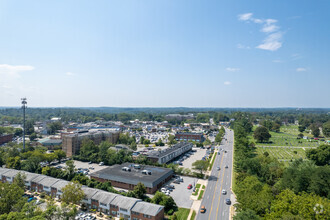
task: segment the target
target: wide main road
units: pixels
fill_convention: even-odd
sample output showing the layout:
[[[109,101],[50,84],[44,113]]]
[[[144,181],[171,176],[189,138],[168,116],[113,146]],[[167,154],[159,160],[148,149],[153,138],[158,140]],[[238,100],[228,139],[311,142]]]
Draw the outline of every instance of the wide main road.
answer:
[[[205,206],[207,212],[203,213],[199,212],[197,216],[197,220],[218,220],[222,219],[229,220],[230,211],[230,205],[227,205],[225,201],[226,199],[230,199],[231,195],[231,189],[232,171],[233,141],[233,131],[226,129],[226,133],[220,147],[223,150],[218,154],[217,154],[211,174],[209,178],[207,187],[202,201],[200,206]],[[226,190],[227,193],[224,195],[222,194],[222,190]],[[217,170],[217,167],[220,167],[220,171]],[[224,168],[227,164],[228,168]],[[224,152],[227,151],[227,153]]]

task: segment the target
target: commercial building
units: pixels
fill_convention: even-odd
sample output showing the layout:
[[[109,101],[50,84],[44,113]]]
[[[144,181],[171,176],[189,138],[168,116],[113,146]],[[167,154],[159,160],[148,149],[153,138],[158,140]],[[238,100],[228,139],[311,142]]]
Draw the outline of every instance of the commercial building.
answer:
[[[139,199],[131,198],[97,189],[87,187],[83,185],[82,189],[86,195],[80,204],[84,204],[89,209],[96,209],[96,210],[113,217],[135,220],[159,220],[164,219],[164,207],[160,205],[144,202]],[[11,183],[19,172],[26,175],[25,184],[27,188],[33,191],[44,192],[49,195],[56,198],[61,198],[62,193],[61,189],[70,183],[64,180],[54,178],[39,174],[30,173],[25,171],[13,170],[15,169],[0,168],[0,177],[1,181]]]
[[[55,146],[60,146],[62,144],[62,140],[60,139],[45,138],[38,141],[38,142],[44,146],[45,148],[46,146],[48,150],[53,150]]]
[[[130,190],[133,190],[136,185],[140,182],[144,184],[148,193],[155,193],[161,186],[172,178],[173,172],[172,170],[167,168],[150,166],[144,165],[140,165],[129,163],[123,163],[125,164],[111,166],[90,174],[90,177],[99,181],[103,182],[110,181],[112,186]]]
[[[11,141],[12,141],[13,137],[13,134],[3,134],[5,135],[0,135],[0,145],[5,144],[3,143],[7,143]]]
[[[159,151],[152,151],[147,153],[147,158],[153,162],[162,164],[167,163],[171,161],[185,153],[191,150],[193,146],[193,144],[188,142],[180,142],[182,143],[177,143],[177,144],[169,148]]]
[[[176,140],[181,141],[193,141],[197,142],[202,143],[205,139],[202,133],[197,133],[183,132],[179,132],[175,134],[175,136]]]
[[[111,143],[116,143],[119,138],[119,131],[109,131],[105,130],[93,131],[89,132],[87,129],[87,131],[83,131],[74,133],[64,134],[62,136],[62,149],[66,154],[67,157],[70,157],[78,153],[80,149],[81,145],[84,140],[93,140],[95,144],[99,144],[103,141],[107,141]]]

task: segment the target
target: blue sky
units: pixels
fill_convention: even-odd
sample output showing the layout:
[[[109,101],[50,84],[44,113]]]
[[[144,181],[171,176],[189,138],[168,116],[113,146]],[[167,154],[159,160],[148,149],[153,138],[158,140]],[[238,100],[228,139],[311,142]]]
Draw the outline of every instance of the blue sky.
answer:
[[[188,107],[330,107],[330,26],[330,1],[279,0],[201,1],[185,0],[87,1],[31,1],[1,0],[0,7],[0,106],[19,106],[21,97],[27,97],[29,107],[64,106],[171,107],[181,106]]]

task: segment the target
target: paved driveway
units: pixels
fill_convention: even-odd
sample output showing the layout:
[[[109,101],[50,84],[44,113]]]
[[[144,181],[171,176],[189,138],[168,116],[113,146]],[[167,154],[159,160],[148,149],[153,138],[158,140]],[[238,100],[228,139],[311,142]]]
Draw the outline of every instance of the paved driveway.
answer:
[[[170,195],[174,200],[176,203],[178,207],[189,208],[191,208],[193,202],[194,201],[190,199],[190,197],[192,193],[192,189],[188,190],[187,187],[190,184],[195,185],[193,184],[197,182],[197,178],[183,176],[183,180],[185,180],[179,184],[171,183],[169,183],[175,186],[175,188],[170,194]],[[173,180],[169,181],[172,182],[172,181]]]
[[[194,152],[189,158],[185,159],[182,163],[183,165],[179,167],[181,167],[188,168],[192,170],[193,172],[192,167],[192,162],[193,164],[196,160],[200,160],[204,157],[206,153],[206,149],[197,148],[193,148],[193,150],[195,150],[198,152]]]

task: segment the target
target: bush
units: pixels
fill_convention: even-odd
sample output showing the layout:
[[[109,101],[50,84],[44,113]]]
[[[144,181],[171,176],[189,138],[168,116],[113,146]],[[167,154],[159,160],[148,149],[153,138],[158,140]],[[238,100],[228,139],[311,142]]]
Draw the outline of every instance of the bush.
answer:
[[[172,215],[174,212],[173,208],[172,210],[171,208],[167,213],[168,215]]]

